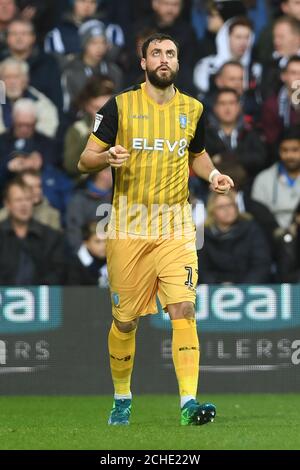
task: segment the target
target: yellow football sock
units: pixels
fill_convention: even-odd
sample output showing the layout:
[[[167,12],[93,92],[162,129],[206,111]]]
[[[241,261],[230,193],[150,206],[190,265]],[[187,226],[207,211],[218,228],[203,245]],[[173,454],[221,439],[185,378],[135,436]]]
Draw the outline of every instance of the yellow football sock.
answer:
[[[130,395],[130,389],[131,375],[133,367],[135,351],[135,339],[136,329],[133,330],[127,333],[122,332],[118,330],[114,322],[113,321],[108,338],[108,343],[110,359],[110,367],[116,395]]]
[[[172,355],[179,387],[180,397],[189,396],[196,397],[197,392],[199,369],[199,360],[200,356],[199,343],[195,319],[178,319],[176,320],[172,320],[173,336],[172,343]]]

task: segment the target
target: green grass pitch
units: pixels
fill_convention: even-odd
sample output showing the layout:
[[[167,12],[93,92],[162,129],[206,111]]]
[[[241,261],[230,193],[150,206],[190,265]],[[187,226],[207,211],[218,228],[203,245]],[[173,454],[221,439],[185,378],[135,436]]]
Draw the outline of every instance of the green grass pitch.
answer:
[[[179,420],[178,397],[173,395],[142,395],[134,397],[132,413],[131,425],[122,427],[108,427],[106,421],[112,402],[112,397],[102,396],[50,397],[0,397],[1,424],[0,429],[0,449],[96,449],[100,450],[127,449],[157,450],[162,449],[170,450],[235,449],[300,449],[300,395],[292,394],[279,395],[267,394],[263,395],[218,395],[202,396],[201,401],[210,400],[217,405],[217,417],[215,422],[202,426],[180,427]]]

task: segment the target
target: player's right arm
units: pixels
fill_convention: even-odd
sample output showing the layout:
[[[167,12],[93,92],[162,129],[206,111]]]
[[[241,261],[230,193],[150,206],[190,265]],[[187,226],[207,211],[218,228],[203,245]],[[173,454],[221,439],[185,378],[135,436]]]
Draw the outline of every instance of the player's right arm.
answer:
[[[123,165],[129,157],[128,151],[120,145],[115,145],[114,146],[118,130],[118,109],[115,96],[113,97],[96,113],[93,131],[89,138],[86,146],[80,157],[78,165],[78,170],[83,173],[91,173],[98,172],[109,166],[117,168]]]
[[[98,172],[111,165],[113,168],[117,168],[121,166],[125,163],[129,156],[128,152],[125,148],[120,145],[113,146],[108,148],[100,145],[91,138],[89,138],[86,146],[80,157],[78,165],[78,170],[82,173],[91,173]]]

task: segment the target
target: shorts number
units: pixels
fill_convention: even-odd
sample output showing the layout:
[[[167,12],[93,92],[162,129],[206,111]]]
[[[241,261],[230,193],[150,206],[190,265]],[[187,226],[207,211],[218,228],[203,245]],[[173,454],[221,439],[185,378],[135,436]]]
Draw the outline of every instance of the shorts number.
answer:
[[[186,269],[188,273],[187,276],[187,280],[185,281],[185,285],[189,287],[193,287],[192,276],[192,267],[188,266],[185,266],[185,270]]]

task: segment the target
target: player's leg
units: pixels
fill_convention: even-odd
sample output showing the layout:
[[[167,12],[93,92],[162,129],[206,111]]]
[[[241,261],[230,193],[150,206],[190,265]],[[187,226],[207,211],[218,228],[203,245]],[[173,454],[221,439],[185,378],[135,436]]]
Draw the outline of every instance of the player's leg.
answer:
[[[158,294],[162,307],[168,311],[171,319],[173,332],[172,343],[172,353],[175,370],[178,381],[182,410],[181,417],[182,424],[204,424],[213,418],[215,414],[215,408],[209,408],[213,415],[206,414],[206,406],[197,404],[196,399],[199,370],[199,359],[200,355],[194,308],[196,297],[197,274],[198,264],[195,246],[194,234],[191,234],[190,238],[167,240],[158,244],[157,257],[158,274],[159,278]],[[194,412],[198,410],[201,415],[199,420]],[[190,408],[191,414],[185,411],[187,407]],[[188,415],[188,419],[184,418]]]
[[[148,244],[145,240],[133,239],[121,239],[115,240],[109,239],[107,248],[108,269],[111,293],[113,320],[108,340],[111,372],[114,386],[114,406],[109,419],[109,424],[129,424],[129,418],[131,407],[131,394],[130,383],[134,360],[135,350],[135,339],[138,316],[156,311],[155,295],[157,284],[156,272]]]
[[[194,311],[194,306],[192,302],[183,302],[179,303],[167,305],[167,309],[171,320],[173,333],[172,340],[172,353],[174,365],[178,382],[182,408],[188,400],[196,398],[198,382],[200,353],[199,348],[199,344]]]
[[[127,322],[120,322],[114,318],[108,337],[108,343],[110,362],[111,373],[114,386],[114,401],[113,408],[110,415],[108,423],[113,425],[117,425],[121,424],[125,425],[129,423],[132,396],[130,387],[135,353],[135,338],[138,320],[137,319]]]
[[[169,313],[172,324],[173,333],[172,344],[172,352],[174,365],[179,387],[180,398],[181,402],[181,424],[186,425],[198,425],[205,424],[214,420],[216,413],[215,406],[209,403],[200,404],[196,401],[198,381],[200,352],[199,347],[199,343],[196,325],[194,306],[193,302],[181,302],[179,303],[166,305]]]

